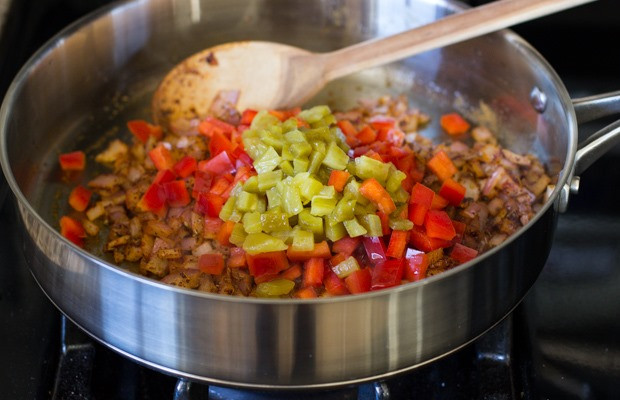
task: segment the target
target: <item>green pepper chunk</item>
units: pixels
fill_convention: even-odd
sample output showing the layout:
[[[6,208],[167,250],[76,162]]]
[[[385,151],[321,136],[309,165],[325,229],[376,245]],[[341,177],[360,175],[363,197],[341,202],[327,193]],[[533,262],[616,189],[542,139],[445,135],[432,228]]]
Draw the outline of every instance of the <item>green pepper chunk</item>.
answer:
[[[347,166],[349,161],[349,157],[335,142],[331,142],[328,147],[327,152],[324,159],[323,159],[322,163],[328,167],[337,170],[344,170]]]
[[[346,259],[335,266],[332,267],[333,272],[340,278],[343,279],[350,275],[355,271],[360,269],[359,263],[357,261],[352,255]]]
[[[247,253],[252,255],[261,253],[279,251],[286,250],[288,247],[282,240],[264,233],[255,233],[251,234],[248,234],[243,243],[242,247]]]
[[[285,295],[291,292],[295,286],[295,282],[285,279],[274,279],[274,280],[258,284],[255,290],[256,297],[277,297]]]
[[[313,232],[308,231],[301,229],[295,229],[293,232],[292,248],[297,251],[313,251],[315,242]]]
[[[343,223],[350,237],[354,237],[361,236],[367,234],[367,230],[358,222],[356,218],[353,218],[353,219],[345,221]]]

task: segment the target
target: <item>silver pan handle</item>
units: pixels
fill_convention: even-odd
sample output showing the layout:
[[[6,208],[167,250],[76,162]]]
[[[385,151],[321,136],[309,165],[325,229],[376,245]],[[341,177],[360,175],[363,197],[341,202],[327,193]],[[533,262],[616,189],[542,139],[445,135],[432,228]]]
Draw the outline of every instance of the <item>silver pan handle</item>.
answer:
[[[575,162],[574,175],[578,176],[584,171],[594,162],[615,145],[620,142],[620,119],[593,134],[584,141],[579,144],[575,157]],[[574,107],[578,123],[583,123],[595,120],[604,117],[620,113],[620,91],[616,91],[609,93],[581,98],[572,100]]]

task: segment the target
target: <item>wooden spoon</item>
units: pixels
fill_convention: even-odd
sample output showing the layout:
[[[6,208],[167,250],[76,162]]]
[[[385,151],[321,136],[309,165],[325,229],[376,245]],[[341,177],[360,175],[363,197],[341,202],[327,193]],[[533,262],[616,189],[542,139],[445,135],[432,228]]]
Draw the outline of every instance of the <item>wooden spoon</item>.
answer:
[[[593,0],[501,0],[450,15],[432,23],[388,37],[366,41],[349,47],[326,53],[316,53],[283,44],[257,41],[248,41],[227,43],[204,50],[186,59],[169,72],[154,94],[152,105],[154,121],[167,128],[171,122],[181,118],[188,120],[205,117],[216,95],[223,91],[240,91],[236,109],[282,109],[301,105],[324,87],[326,83],[339,77],[371,67],[378,66],[432,49],[462,41]]]

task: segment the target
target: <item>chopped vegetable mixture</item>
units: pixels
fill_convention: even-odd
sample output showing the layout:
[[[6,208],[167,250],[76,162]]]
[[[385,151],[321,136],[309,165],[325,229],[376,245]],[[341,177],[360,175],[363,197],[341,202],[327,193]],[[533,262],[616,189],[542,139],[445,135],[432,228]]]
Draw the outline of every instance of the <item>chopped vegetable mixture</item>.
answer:
[[[530,220],[542,204],[552,181],[539,160],[533,155],[518,155],[500,146],[492,132],[482,126],[473,126],[456,112],[442,116],[440,125],[450,139],[438,145],[418,133],[430,118],[410,106],[405,98],[383,97],[373,101],[362,101],[356,109],[334,113],[324,104],[303,110],[246,110],[239,114],[233,107],[199,121],[179,121],[169,133],[144,120],[129,121],[126,128],[134,135],[131,144],[115,138],[94,160],[109,167],[109,172],[95,177],[85,186],[75,185],[68,198],[72,211],[60,219],[61,235],[85,248],[105,231],[105,251],[110,253],[116,263],[136,263],[141,273],[173,285],[210,292],[241,296],[310,298],[360,293],[417,281],[466,262],[500,243]],[[86,169],[84,153],[79,151],[60,155],[61,169],[70,171]]]

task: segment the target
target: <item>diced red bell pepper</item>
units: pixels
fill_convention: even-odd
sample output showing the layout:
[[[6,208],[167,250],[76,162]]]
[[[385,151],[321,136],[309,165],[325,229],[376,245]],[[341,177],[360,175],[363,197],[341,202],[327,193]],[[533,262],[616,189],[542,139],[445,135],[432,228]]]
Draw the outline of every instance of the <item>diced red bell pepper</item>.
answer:
[[[325,240],[319,243],[315,243],[313,250],[307,251],[302,251],[294,250],[290,245],[286,252],[289,260],[294,261],[305,261],[311,258],[330,258],[332,255],[328,244]]]
[[[191,175],[196,171],[197,167],[197,160],[193,157],[189,155],[185,156],[174,165],[173,170],[180,178],[185,178]]]
[[[340,278],[330,269],[329,271],[326,271],[324,281],[325,290],[331,295],[344,295],[349,294],[349,290],[348,290],[344,280]]]
[[[462,185],[451,178],[447,178],[443,183],[439,191],[439,195],[446,199],[451,205],[457,206],[461,203],[465,196],[466,188]]]
[[[187,190],[185,181],[181,180],[175,180],[173,181],[164,183],[163,186],[166,197],[166,201],[170,207],[183,207],[189,204],[191,200],[189,194]]]
[[[258,111],[251,109],[247,109],[245,110],[244,110],[241,116],[240,126],[241,125],[251,125],[252,122]]]
[[[227,261],[227,267],[232,268],[244,267],[247,265],[246,258],[246,252],[242,248],[234,246],[236,247],[231,247],[230,252],[230,256]]]
[[[340,253],[346,255],[347,257],[351,255],[355,251],[359,245],[361,240],[360,237],[351,238],[351,237],[346,236],[333,243],[332,248],[333,253]]]
[[[419,250],[421,250],[427,253],[433,250],[440,248],[446,248],[451,246],[452,242],[448,240],[440,239],[436,238],[432,238],[428,236],[422,227],[413,226],[415,227],[410,231],[410,242],[413,247]]]
[[[407,231],[393,230],[390,239],[386,254],[388,257],[401,259],[403,255],[408,241],[409,236],[409,232]]]
[[[164,190],[162,186],[156,183],[152,183],[149,187],[138,203],[138,208],[143,211],[149,211],[161,216],[165,215],[167,209],[166,204],[166,195]]]
[[[194,210],[198,213],[213,218],[219,217],[219,215],[226,201],[222,196],[215,194],[209,193],[204,194],[200,194],[196,202]]]
[[[311,258],[305,262],[304,266],[303,277],[303,287],[312,286],[317,287],[321,286],[323,282],[324,272],[324,258]]]
[[[216,156],[208,160],[199,161],[197,169],[201,171],[208,172],[216,176],[226,173],[234,174],[237,171],[228,152],[224,151]]]
[[[377,138],[377,132],[372,128],[368,125],[364,125],[359,131],[356,136],[360,143],[365,144],[369,144],[374,142]]]
[[[273,252],[269,252],[257,254],[254,255],[246,253],[246,258],[249,271],[252,276],[258,277],[265,274],[276,274],[288,268],[289,264],[285,251],[277,251]]]
[[[275,279],[280,278],[280,274],[276,273],[267,273],[262,275],[254,277],[254,280],[255,284],[258,284],[271,281]]]
[[[381,223],[382,229],[382,233],[384,236],[389,234],[391,231],[391,229],[389,225],[389,215],[384,213],[380,211],[377,211],[377,216],[379,216]]]
[[[214,178],[215,179],[208,193],[220,195],[224,197],[223,195],[229,188],[234,180],[234,178],[231,174],[227,173]]]
[[[333,187],[338,192],[342,192],[350,176],[350,173],[344,170],[332,170],[328,181],[328,185]]]
[[[433,190],[420,183],[416,183],[413,187],[411,193],[408,218],[417,226],[423,225],[426,214],[431,207],[432,201],[435,194]]]
[[[192,198],[197,199],[200,194],[205,194],[209,192],[211,187],[213,176],[212,174],[207,172],[201,171],[196,171],[194,178],[194,184],[192,192]]]
[[[393,212],[396,208],[395,204],[393,200],[389,194],[377,180],[373,178],[370,178],[363,181],[358,191],[365,197],[377,205],[378,209],[385,214],[389,214]]]
[[[478,255],[478,251],[466,246],[459,243],[455,243],[453,248],[450,254],[450,257],[457,261],[461,264],[466,262],[474,258]]]
[[[64,153],[59,155],[59,161],[61,169],[65,171],[79,171],[84,170],[86,162],[85,152],[81,151],[73,151],[75,152]]]
[[[369,268],[363,268],[355,271],[345,278],[345,284],[350,293],[356,294],[370,291],[371,287],[371,273]]]
[[[208,253],[201,255],[198,261],[198,266],[201,271],[208,274],[217,275],[221,275],[224,269],[225,265],[223,255],[219,253]]]
[[[150,158],[157,169],[161,171],[162,170],[171,169],[175,166],[175,162],[169,150],[165,147],[163,143],[160,143],[148,153]]]
[[[219,132],[214,132],[209,141],[209,145],[210,157],[214,157],[223,151],[227,151],[231,155],[235,149],[236,145],[235,145],[223,134]]]
[[[356,137],[357,135],[357,130],[352,123],[348,120],[340,120],[336,122],[338,126],[345,136],[347,137],[351,136],[352,137]]]
[[[176,176],[175,175],[171,170],[167,169],[159,171],[158,171],[153,181],[153,183],[162,184],[174,180]]]
[[[457,113],[449,113],[441,116],[440,121],[440,125],[447,134],[454,135],[460,135],[465,133],[470,129],[470,125],[462,116]]]
[[[370,122],[371,126],[376,130],[386,129],[390,129],[394,127],[395,125],[395,120],[391,118],[381,117],[373,117]]]
[[[302,276],[302,269],[300,265],[299,264],[295,264],[284,270],[279,274],[279,278],[285,279],[293,281]]]
[[[235,131],[236,127],[232,125],[213,117],[208,117],[199,123],[198,129],[199,133],[207,137],[212,137],[215,132],[220,133],[230,138],[232,132]]]
[[[294,108],[286,110],[269,110],[269,113],[277,118],[282,122],[283,122],[290,118],[295,116],[301,112],[301,108],[299,107],[294,107]]]
[[[225,221],[222,225],[220,229],[216,234],[215,239],[217,242],[224,246],[226,246],[230,245],[230,243],[229,239],[233,230],[235,223],[232,221]]]
[[[366,253],[370,262],[375,265],[383,262],[387,260],[385,249],[382,238],[378,237],[363,237],[362,242],[366,251]]]
[[[238,168],[243,165],[252,167],[253,169],[253,162],[249,155],[243,150],[242,146],[237,146],[233,152],[232,157],[236,158],[236,167]]]
[[[456,244],[461,242],[465,232],[466,228],[466,224],[460,221],[452,220],[452,223],[454,227],[456,234],[456,235],[453,240]]]
[[[441,210],[448,206],[449,203],[448,200],[437,194],[436,193],[432,200],[431,209],[436,210]]]
[[[219,217],[204,217],[204,227],[203,234],[206,239],[216,239],[217,235],[221,230],[221,228],[224,223]]]
[[[61,235],[80,247],[84,247],[84,238],[86,237],[86,233],[80,221],[73,218],[67,216],[63,216],[60,220],[60,227]]]
[[[339,264],[348,258],[351,255],[347,255],[343,253],[337,253],[337,254],[331,257],[329,261],[329,265],[332,267],[333,267]]]
[[[400,258],[401,259],[390,259],[382,263],[378,264],[372,269],[371,286],[371,290],[376,290],[400,285],[404,271],[404,259]]]
[[[441,239],[450,241],[457,235],[451,219],[445,211],[433,210],[429,210],[426,215],[424,226],[426,229],[426,233],[429,237]]]
[[[405,272],[405,278],[410,281],[417,281],[423,279],[426,275],[427,270],[429,265],[429,261],[428,257],[424,252],[411,248],[407,250],[405,257],[406,261]]]
[[[457,171],[457,170],[452,161],[444,151],[441,150],[433,156],[427,163],[427,167],[442,181],[452,177]]]
[[[152,136],[156,139],[160,139],[163,134],[163,130],[160,126],[151,124],[146,121],[142,120],[131,120],[127,122],[127,126],[130,132],[139,140],[143,143],[146,143],[149,137]]]
[[[304,299],[316,298],[317,297],[317,293],[315,288],[311,286],[307,286],[300,289],[294,293],[294,297]]]
[[[404,132],[397,128],[380,128],[378,132],[376,140],[384,142],[388,142],[398,147],[402,146],[405,138]]]
[[[72,208],[80,212],[84,211],[87,207],[90,201],[92,195],[91,191],[80,185],[78,185],[70,193],[68,201]]]

